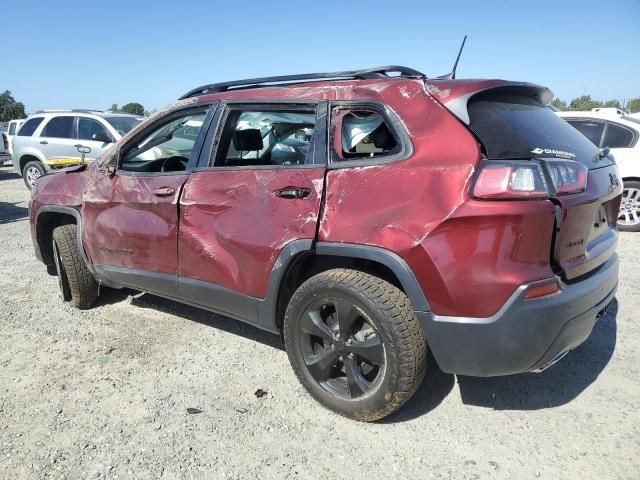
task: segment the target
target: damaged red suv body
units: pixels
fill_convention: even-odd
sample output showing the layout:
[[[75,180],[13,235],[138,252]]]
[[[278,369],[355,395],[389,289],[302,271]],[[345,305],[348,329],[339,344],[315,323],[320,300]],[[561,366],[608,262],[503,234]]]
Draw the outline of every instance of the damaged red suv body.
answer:
[[[428,346],[442,371],[467,375],[490,376],[542,370],[584,341],[613,298],[618,276],[616,216],[621,190],[615,163],[544,106],[552,98],[549,90],[533,84],[498,80],[433,80],[402,66],[357,71],[248,80],[200,87],[137,127],[90,167],[81,166],[41,178],[33,191],[30,214],[35,254],[59,277],[63,298],[84,309],[97,297],[99,285],[138,289],[234,317],[283,336],[293,368],[306,389],[324,405],[344,415],[361,420],[376,420],[394,411],[414,393],[421,381]]]

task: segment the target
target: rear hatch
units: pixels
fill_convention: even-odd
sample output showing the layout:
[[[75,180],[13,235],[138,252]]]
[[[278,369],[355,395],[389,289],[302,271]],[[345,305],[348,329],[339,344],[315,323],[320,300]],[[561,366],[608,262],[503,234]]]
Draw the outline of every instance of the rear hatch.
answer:
[[[507,86],[494,88],[469,96],[466,105],[467,123],[483,146],[488,160],[517,160],[525,162],[538,162],[543,167],[550,193],[550,199],[556,206],[556,232],[552,243],[551,262],[557,272],[567,280],[574,279],[595,269],[614,254],[617,241],[616,221],[622,186],[618,178],[617,169],[611,157],[599,155],[600,151],[588,139],[546,107],[540,100],[540,89]],[[573,182],[581,176],[582,190],[562,192],[562,187],[554,187]],[[586,187],[583,180],[586,175]]]

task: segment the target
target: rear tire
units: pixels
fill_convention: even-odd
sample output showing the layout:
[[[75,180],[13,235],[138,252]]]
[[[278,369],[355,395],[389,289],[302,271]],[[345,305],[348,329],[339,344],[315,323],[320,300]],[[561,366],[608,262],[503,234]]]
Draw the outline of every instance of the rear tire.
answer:
[[[22,171],[22,175],[26,186],[30,189],[32,189],[37,179],[46,174],[44,166],[40,161],[31,161],[26,163]]]
[[[624,181],[624,188],[617,223],[619,231],[636,232],[640,232],[640,181]]]
[[[299,380],[308,392],[324,406],[346,417],[361,421],[375,421],[395,412],[416,392],[422,380],[426,364],[427,345],[423,330],[406,295],[396,287],[381,279],[363,272],[346,269],[333,269],[314,276],[300,286],[290,300],[284,319],[284,340],[289,359]]]
[[[89,309],[98,296],[99,288],[98,284],[87,267],[85,262],[80,253],[77,237],[77,227],[74,223],[55,228],[53,232],[53,254],[59,281],[60,292],[63,299],[80,309]]]

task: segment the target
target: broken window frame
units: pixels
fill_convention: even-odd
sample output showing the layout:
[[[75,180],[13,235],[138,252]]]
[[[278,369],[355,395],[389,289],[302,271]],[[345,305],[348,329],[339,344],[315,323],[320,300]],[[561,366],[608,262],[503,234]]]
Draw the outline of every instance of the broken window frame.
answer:
[[[376,165],[406,160],[413,155],[413,145],[409,135],[404,125],[395,112],[387,105],[377,102],[345,101],[335,101],[330,103],[329,145],[329,169]],[[342,150],[342,118],[352,111],[368,111],[380,115],[383,121],[397,142],[396,147],[389,152],[367,157],[343,158],[341,154]],[[337,111],[343,113],[339,119],[336,115]]]

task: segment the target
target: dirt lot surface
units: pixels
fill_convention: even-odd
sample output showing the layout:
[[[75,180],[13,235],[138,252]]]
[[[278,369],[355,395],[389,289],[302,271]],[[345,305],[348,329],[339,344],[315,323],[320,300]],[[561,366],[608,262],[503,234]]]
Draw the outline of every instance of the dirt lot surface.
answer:
[[[337,416],[315,403],[297,382],[278,338],[232,320],[137,292],[106,290],[95,309],[81,313],[59,301],[56,281],[34,257],[26,218],[28,193],[21,180],[6,168],[0,169],[0,363],[0,478],[244,478],[307,479],[366,478],[546,478],[640,478],[640,295],[640,235],[621,234],[619,250],[622,262],[618,300],[599,322],[589,340],[546,373],[487,379],[459,377],[442,374],[432,362],[421,390],[399,413],[377,424],[361,424]],[[259,388],[269,392],[260,398],[254,394]]]

